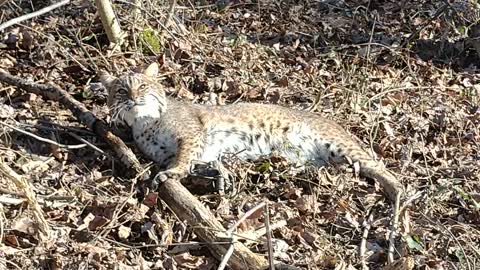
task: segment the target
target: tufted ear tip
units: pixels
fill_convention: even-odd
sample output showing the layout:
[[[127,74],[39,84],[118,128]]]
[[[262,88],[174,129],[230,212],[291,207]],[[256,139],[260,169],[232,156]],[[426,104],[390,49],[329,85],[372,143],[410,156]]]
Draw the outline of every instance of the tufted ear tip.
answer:
[[[143,74],[147,76],[152,77],[152,78],[158,76],[159,71],[159,67],[157,62],[154,62],[148,66],[144,71]]]
[[[99,70],[97,78],[98,77],[100,82],[108,89],[113,81],[117,78],[116,77],[111,75],[109,72],[103,70]]]

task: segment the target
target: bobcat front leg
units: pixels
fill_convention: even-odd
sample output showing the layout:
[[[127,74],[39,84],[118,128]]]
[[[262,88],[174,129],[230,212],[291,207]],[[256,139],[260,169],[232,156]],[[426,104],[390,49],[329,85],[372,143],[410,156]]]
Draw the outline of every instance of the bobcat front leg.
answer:
[[[177,138],[177,150],[174,162],[170,165],[169,165],[167,170],[160,172],[154,177],[152,185],[152,189],[157,189],[160,184],[167,180],[172,178],[177,180],[187,176],[189,171],[190,166],[193,160],[198,159],[202,153],[204,144],[204,139],[194,136],[189,137],[185,136]]]

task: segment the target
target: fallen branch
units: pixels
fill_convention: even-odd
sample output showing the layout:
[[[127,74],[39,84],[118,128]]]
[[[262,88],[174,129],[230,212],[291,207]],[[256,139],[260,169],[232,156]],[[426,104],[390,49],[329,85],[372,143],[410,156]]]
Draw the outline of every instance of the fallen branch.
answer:
[[[223,245],[217,243],[229,238],[228,234],[221,224],[210,211],[206,208],[184,187],[176,179],[169,179],[161,184],[158,191],[160,197],[180,219],[190,225],[194,232],[199,238],[208,243],[208,247],[217,258],[221,258],[227,251],[229,244]],[[143,170],[140,164],[131,150],[117,137],[112,133],[107,125],[101,120],[96,117],[93,113],[89,112],[83,104],[73,98],[68,92],[55,86],[46,85],[29,82],[23,79],[11,75],[0,68],[0,82],[15,86],[48,99],[56,101],[68,108],[78,120],[89,128],[96,134],[107,142],[114,150],[122,163],[133,169],[135,173],[140,174]],[[265,269],[268,265],[265,259],[251,251],[241,243],[233,243],[234,247],[233,254],[228,263],[231,268],[240,270],[251,269]]]
[[[110,0],[95,0],[96,6],[100,15],[101,21],[104,29],[110,42],[116,44],[121,44],[123,40],[124,34],[121,29],[118,21],[113,10]]]
[[[30,13],[13,19],[6,22],[0,25],[0,31],[4,30],[6,28],[19,23],[41,15],[49,12],[64,5],[68,4],[71,0],[64,0],[62,1],[54,4],[41,9],[35,12]]]
[[[206,208],[184,187],[180,183],[173,178],[163,182],[159,188],[158,193],[160,198],[167,203],[169,207],[173,210],[180,220],[184,220],[187,224],[191,226],[197,236],[208,243],[220,242],[227,238],[228,243],[224,245],[216,244],[209,244],[208,246],[215,256],[220,260],[222,256],[226,254],[230,246],[231,238],[224,228],[211,212]],[[240,270],[253,269],[266,269],[268,265],[267,261],[262,257],[252,252],[242,244],[238,242],[233,242],[234,250],[228,263],[231,268]]]

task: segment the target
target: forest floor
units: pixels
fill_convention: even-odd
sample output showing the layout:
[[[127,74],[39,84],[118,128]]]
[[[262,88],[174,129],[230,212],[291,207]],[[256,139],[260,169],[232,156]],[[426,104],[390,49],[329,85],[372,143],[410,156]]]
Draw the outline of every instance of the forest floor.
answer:
[[[309,108],[341,124],[377,155],[405,186],[407,206],[401,213],[400,234],[396,239],[395,260],[407,259],[414,262],[414,269],[480,269],[480,43],[479,8],[475,1],[269,1],[178,1],[166,26],[170,4],[145,1],[139,10],[128,1],[114,1],[117,16],[126,35],[125,42],[119,49],[110,47],[93,1],[73,0],[67,5],[0,31],[0,67],[11,74],[36,82],[56,85],[66,90],[100,118],[109,120],[104,93],[98,83],[97,72],[103,69],[117,74],[157,61],[161,69],[160,81],[168,88],[171,97],[194,103],[204,103],[213,99],[222,105],[238,101],[280,104],[305,110]],[[39,238],[33,210],[25,204],[24,195],[5,176],[0,176],[0,269],[216,269],[219,263],[196,235],[161,202],[151,204],[152,194],[139,199],[134,183],[107,144],[78,122],[71,112],[57,103],[0,82],[0,160],[30,182],[55,239],[47,245]],[[234,177],[235,192],[219,196],[186,183],[187,187],[228,227],[250,209],[263,202],[269,206],[275,260],[304,269],[362,269],[362,265],[381,270],[385,266],[392,213],[391,205],[375,181],[355,176],[352,168],[324,168],[306,173],[293,173],[286,162],[276,157],[252,163],[230,160],[224,161]],[[250,237],[243,241],[250,250],[266,256],[265,236],[258,232],[264,227],[265,213],[258,211],[241,224],[238,232]],[[0,24],[49,5],[50,1],[0,1]],[[366,223],[370,226],[366,240],[365,259],[358,255]],[[150,163],[130,144],[143,164]],[[38,137],[74,147],[59,147]]]

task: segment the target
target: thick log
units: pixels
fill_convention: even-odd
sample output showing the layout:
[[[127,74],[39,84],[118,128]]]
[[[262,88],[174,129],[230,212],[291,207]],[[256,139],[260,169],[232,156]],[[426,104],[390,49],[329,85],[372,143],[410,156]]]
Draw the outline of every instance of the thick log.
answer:
[[[212,243],[226,241],[229,237],[222,225],[209,210],[205,207],[182,185],[174,179],[169,179],[161,184],[158,190],[159,196],[173,211],[179,218],[187,223],[194,231],[197,236],[208,243]],[[228,264],[234,269],[240,269],[244,270],[251,269],[266,269],[268,264],[265,258],[252,252],[242,244],[237,242],[234,247],[234,251]],[[221,261],[221,256],[226,253],[227,249],[229,248],[229,244],[209,244],[210,249]]]

